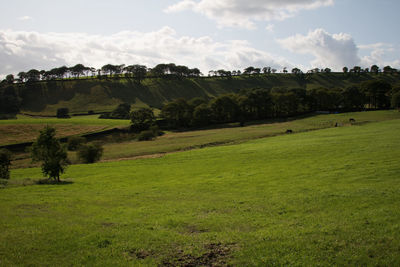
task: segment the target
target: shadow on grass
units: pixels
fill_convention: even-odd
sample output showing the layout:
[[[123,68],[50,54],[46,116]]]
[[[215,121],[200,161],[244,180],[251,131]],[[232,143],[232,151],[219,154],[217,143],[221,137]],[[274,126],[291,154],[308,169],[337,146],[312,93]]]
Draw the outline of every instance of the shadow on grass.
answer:
[[[43,178],[45,179],[42,179],[34,181],[35,184],[40,185],[66,185],[73,184],[73,181],[69,180],[64,180],[58,181],[51,179]]]
[[[0,189],[8,188],[13,187],[18,187],[36,185],[69,185],[74,183],[73,181],[69,180],[62,180],[59,182],[56,181],[48,178],[40,179],[24,178],[26,179],[15,180],[9,179],[11,180],[0,179]]]

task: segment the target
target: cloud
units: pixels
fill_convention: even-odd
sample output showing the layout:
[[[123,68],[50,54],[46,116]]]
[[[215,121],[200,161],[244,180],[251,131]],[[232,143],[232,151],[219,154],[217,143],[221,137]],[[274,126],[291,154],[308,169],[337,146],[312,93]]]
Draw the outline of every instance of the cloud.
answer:
[[[212,69],[242,69],[250,65],[257,66],[270,66],[276,68],[289,67],[293,65],[286,60],[254,48],[247,41],[237,40],[217,42],[208,36],[196,38],[185,36],[178,36],[174,29],[168,27],[164,27],[157,31],[149,32],[125,31],[110,35],[95,35],[84,33],[43,33],[22,31],[0,30],[0,75],[5,75],[11,73],[16,73],[34,68],[47,70],[64,65],[71,66],[79,63],[98,68],[106,64],[142,64],[152,67],[160,63],[174,63],[199,68],[206,73]]]
[[[272,24],[268,24],[265,29],[269,32],[271,33],[275,32],[274,31],[275,26]]]
[[[309,32],[307,36],[301,35],[297,35],[289,37],[285,39],[277,40],[281,45],[292,52],[302,54],[309,54],[314,56],[315,58],[311,63],[312,67],[329,67],[335,70],[340,70],[345,66],[352,67],[361,63],[361,60],[358,54],[358,48],[353,39],[350,35],[342,33],[336,34],[331,34],[322,29],[318,29]]]
[[[198,1],[188,0],[183,0],[168,7],[164,11],[167,13],[180,12],[186,10],[191,10],[206,16],[210,19],[215,20],[220,27],[239,27],[243,28],[254,29],[256,21],[282,20],[295,15],[297,13],[302,10],[314,9],[319,7],[332,5],[335,0],[254,0],[250,1],[246,0],[202,0]]]
[[[33,18],[29,16],[21,16],[23,17],[18,17],[18,20],[22,21],[26,21],[34,19]]]
[[[400,60],[398,55],[400,54],[400,48],[395,46],[391,44],[383,43],[375,43],[373,44],[363,45],[359,45],[360,51],[368,53],[361,58],[362,65],[369,67],[375,64],[383,68],[385,66],[390,66],[398,68],[400,65]]]

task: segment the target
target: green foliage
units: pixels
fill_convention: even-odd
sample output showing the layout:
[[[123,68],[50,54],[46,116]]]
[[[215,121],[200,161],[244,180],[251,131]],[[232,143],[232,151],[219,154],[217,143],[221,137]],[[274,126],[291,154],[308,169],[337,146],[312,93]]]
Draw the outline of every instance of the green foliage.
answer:
[[[391,101],[391,106],[394,108],[400,109],[400,91],[396,92],[398,93],[393,94]]]
[[[131,130],[135,132],[140,132],[146,130],[148,130],[155,122],[155,117],[152,109],[148,108],[142,108],[131,112],[130,117],[131,115]]]
[[[69,113],[69,109],[67,108],[60,108],[58,109],[57,110],[57,115],[56,113],[57,118],[70,118]]]
[[[11,164],[11,154],[8,150],[4,149],[0,149],[0,179],[9,179],[10,175],[9,168]]]
[[[79,147],[81,145],[86,142],[86,139],[84,137],[78,136],[73,136],[68,138],[67,147],[69,151],[76,151]]]
[[[138,140],[141,141],[150,141],[152,140],[157,136],[154,131],[150,130],[147,130],[140,132],[138,136]]]
[[[56,132],[54,128],[46,126],[40,133],[36,141],[33,143],[31,156],[33,161],[42,161],[42,166],[41,166],[43,174],[59,182],[60,180],[60,174],[64,173],[66,168],[69,163],[67,156],[67,152],[65,147],[61,145],[59,141],[55,136]]]
[[[365,95],[367,100],[370,107],[377,108],[386,108],[390,107],[390,98],[389,96],[392,89],[391,84],[383,80],[371,80],[365,82],[361,84],[361,88]]]
[[[78,149],[78,153],[77,153],[80,160],[84,163],[94,163],[100,160],[102,156],[103,152],[103,148],[101,144],[99,143],[90,143],[85,145],[81,145]]]

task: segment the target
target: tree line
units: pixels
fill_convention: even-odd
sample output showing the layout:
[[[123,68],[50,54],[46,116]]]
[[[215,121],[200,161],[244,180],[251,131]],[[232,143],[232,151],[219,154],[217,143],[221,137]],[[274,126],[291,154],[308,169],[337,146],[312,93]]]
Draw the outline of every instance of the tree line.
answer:
[[[218,123],[240,122],[242,125],[247,121],[289,117],[319,111],[339,112],[358,111],[368,109],[386,109],[391,107],[400,108],[400,88],[393,88],[389,83],[379,80],[371,80],[358,85],[350,86],[343,89],[335,89],[319,88],[308,90],[301,88],[293,88],[253,89],[243,90],[236,94],[235,93],[223,95],[212,99],[194,98],[190,100],[186,100],[182,98],[175,100],[164,105],[161,111],[161,117],[169,128],[177,128],[200,127]]]
[[[168,64],[159,64],[151,68],[144,65],[134,64],[136,65],[119,65],[107,64],[99,68],[89,67],[82,64],[77,64],[71,67],[63,66],[49,70],[42,70],[32,69],[28,71],[21,71],[15,76],[12,74],[7,75],[1,84],[7,84],[42,81],[72,79],[78,79],[82,77],[91,78],[119,78],[123,77],[135,79],[139,83],[145,78],[176,78],[199,77],[205,77],[198,68],[192,68],[182,65],[177,65],[173,63]],[[243,75],[272,74],[277,73],[277,69],[268,66],[261,68],[250,66],[242,70],[226,70],[222,69],[216,70],[210,70],[207,77],[227,77]],[[357,74],[364,73],[387,73],[391,74],[400,72],[396,69],[386,65],[382,70],[377,65],[373,65],[369,68],[363,68],[359,66],[354,66],[353,68],[343,67],[343,73],[353,73]],[[316,68],[306,71],[306,74],[323,73],[331,73],[331,68]],[[291,69],[291,73],[297,75],[305,73],[300,69],[295,67]],[[285,66],[280,72],[285,74],[290,72]]]

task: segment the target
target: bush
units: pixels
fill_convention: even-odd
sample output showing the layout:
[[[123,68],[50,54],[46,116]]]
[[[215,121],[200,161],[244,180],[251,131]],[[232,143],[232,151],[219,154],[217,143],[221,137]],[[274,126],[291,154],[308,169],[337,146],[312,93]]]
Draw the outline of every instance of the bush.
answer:
[[[58,109],[57,110],[57,118],[70,118],[69,113],[69,109],[67,108],[60,108]]]
[[[67,147],[69,151],[76,151],[79,147],[82,144],[86,142],[86,139],[84,137],[78,136],[71,136],[73,137],[69,137],[68,140]]]
[[[94,163],[98,161],[99,161],[102,156],[103,152],[103,147],[98,143],[90,143],[85,145],[81,145],[78,150],[78,156],[80,160],[84,163]]]
[[[153,140],[156,136],[156,134],[151,130],[145,130],[147,131],[142,131],[138,136],[138,140],[141,141],[149,141]]]
[[[0,179],[9,179],[10,175],[9,172],[9,168],[11,164],[11,153],[7,150],[4,149],[0,150]]]

